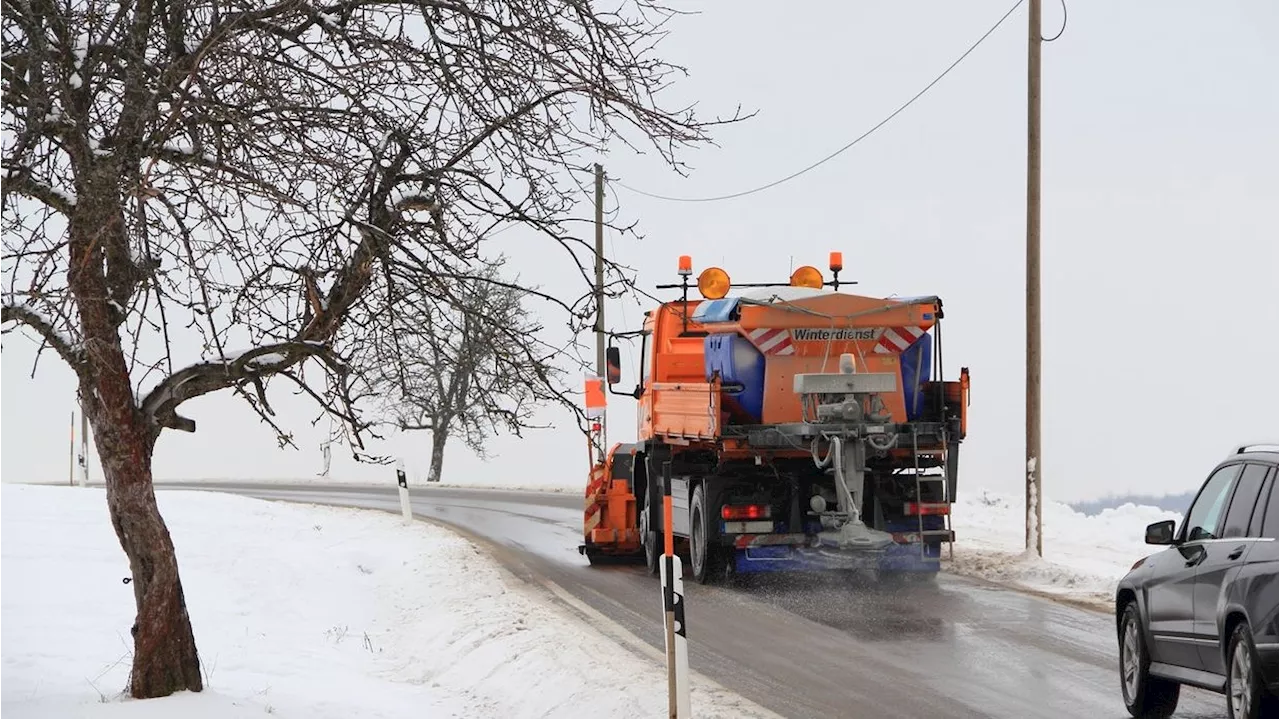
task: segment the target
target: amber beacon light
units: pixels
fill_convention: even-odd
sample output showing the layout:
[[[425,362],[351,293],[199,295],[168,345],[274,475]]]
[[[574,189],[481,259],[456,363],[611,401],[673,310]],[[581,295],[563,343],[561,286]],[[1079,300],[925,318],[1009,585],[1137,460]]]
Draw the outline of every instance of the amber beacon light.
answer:
[[[805,287],[819,289],[823,286],[824,282],[821,272],[814,267],[806,265],[796,269],[792,274],[790,280],[790,285],[797,287]]]
[[[726,296],[731,286],[729,275],[722,269],[715,267],[709,267],[701,272],[697,282],[699,291],[704,298],[710,300],[720,299]]]

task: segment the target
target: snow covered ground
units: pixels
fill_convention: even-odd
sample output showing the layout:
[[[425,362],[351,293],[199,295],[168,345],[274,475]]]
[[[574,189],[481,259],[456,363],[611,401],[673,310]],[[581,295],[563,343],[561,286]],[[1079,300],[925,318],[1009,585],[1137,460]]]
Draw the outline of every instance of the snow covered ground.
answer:
[[[1059,502],[1047,501],[1042,505],[1044,558],[1025,554],[1024,513],[1026,503],[1023,497],[973,490],[960,493],[951,518],[957,535],[953,561],[947,562],[944,546],[944,570],[985,579],[1102,607],[1110,606],[1117,581],[1127,573],[1135,561],[1162,549],[1144,543],[1145,526],[1166,519],[1181,520],[1181,515],[1153,507],[1128,504],[1089,517]]]
[[[398,517],[379,512],[290,505],[195,491],[164,491],[157,493],[176,545],[187,598],[206,677],[206,691],[141,702],[121,696],[128,674],[133,601],[126,561],[109,524],[103,490],[5,484],[0,491],[2,522],[2,711],[6,719],[97,717],[218,719],[246,717],[428,717],[661,716],[666,708],[664,667],[617,642],[617,627],[595,627],[512,577],[469,542],[444,529],[420,522],[405,526]],[[770,717],[774,716],[696,676],[692,689],[695,714],[707,717]]]

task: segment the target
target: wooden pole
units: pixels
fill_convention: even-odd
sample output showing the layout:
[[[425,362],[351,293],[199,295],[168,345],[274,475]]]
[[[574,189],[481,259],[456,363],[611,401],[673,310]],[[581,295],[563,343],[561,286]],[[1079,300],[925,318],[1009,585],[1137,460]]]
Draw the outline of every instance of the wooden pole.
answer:
[[[1043,500],[1041,438],[1041,267],[1040,259],[1041,175],[1040,117],[1041,113],[1041,0],[1029,0],[1028,49],[1028,116],[1027,183],[1026,270],[1026,435],[1025,439],[1026,475],[1026,549],[1043,556],[1042,504]]]
[[[606,356],[606,343],[604,297],[604,239],[603,228],[604,180],[605,176],[602,164],[596,163],[594,167],[595,177],[595,265],[596,345],[596,368],[597,376],[607,379]],[[599,419],[601,429],[599,433],[599,451],[600,461],[604,462],[608,445],[607,434],[606,416],[602,415]]]

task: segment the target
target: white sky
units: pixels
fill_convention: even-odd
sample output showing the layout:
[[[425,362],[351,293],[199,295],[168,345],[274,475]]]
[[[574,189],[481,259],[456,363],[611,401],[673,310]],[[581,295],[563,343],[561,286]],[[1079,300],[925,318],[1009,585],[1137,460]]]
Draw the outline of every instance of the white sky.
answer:
[[[1280,289],[1278,281],[1277,5],[1265,2],[1112,2],[1073,0],[1064,37],[1044,46],[1043,103],[1043,462],[1047,497],[1070,500],[1123,492],[1181,491],[1193,487],[1235,442],[1280,437]],[[1023,427],[1026,9],[1022,9],[919,102],[848,153],[799,179],[751,197],[712,203],[673,203],[647,199],[615,186],[624,220],[640,220],[644,242],[610,238],[608,252],[640,272],[643,286],[673,281],[677,254],[693,254],[696,269],[715,263],[741,281],[784,281],[791,264],[824,265],[828,250],[843,250],[847,275],[865,295],[939,294],[946,304],[945,355],[949,380],[965,365],[974,375],[969,437],[961,451],[961,492],[978,487],[1019,493],[1023,480]],[[698,197],[740,191],[792,173],[861,134],[929,82],[1008,9],[1011,0],[911,5],[895,2],[827,3],[824,14],[779,12],[776,2],[721,3],[672,24],[664,56],[691,71],[666,101],[674,107],[696,99],[704,116],[730,113],[738,103],[761,112],[751,121],[716,132],[718,146],[684,156],[696,168],[688,180],[620,147],[602,161],[613,178],[651,192]],[[302,451],[278,450],[271,432],[229,393],[188,403],[183,410],[200,424],[196,435],[166,432],[156,452],[157,477],[311,477],[320,471],[319,439],[309,406],[280,392],[276,409],[289,414]],[[34,382],[28,379],[35,344],[10,334],[3,347],[3,478],[8,481],[64,478],[74,389],[68,371],[47,355]],[[447,481],[577,484],[587,472],[585,440],[560,412],[548,414],[563,429],[493,440],[494,460],[481,464],[459,444],[445,457]],[[544,246],[516,229],[504,234],[504,247],[528,275],[547,288],[574,281],[570,270],[540,266]],[[412,476],[426,473],[428,436],[408,436],[379,448],[404,454]],[[611,440],[634,436],[634,403],[611,395]],[[332,474],[394,481],[389,469],[357,465],[336,452]],[[611,329],[635,329],[642,309],[632,301],[607,308]],[[1045,0],[1045,35],[1058,31],[1062,7]],[[634,377],[634,355],[623,370]]]

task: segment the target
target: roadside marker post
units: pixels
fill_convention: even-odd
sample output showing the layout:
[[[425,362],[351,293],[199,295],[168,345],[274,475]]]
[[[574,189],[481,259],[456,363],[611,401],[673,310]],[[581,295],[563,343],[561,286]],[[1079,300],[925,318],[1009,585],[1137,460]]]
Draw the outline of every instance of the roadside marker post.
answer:
[[[87,415],[83,409],[83,404],[81,404],[81,434],[80,438],[81,444],[80,452],[78,456],[79,470],[78,479],[80,487],[87,487],[89,482],[89,423]]]
[[[665,640],[668,674],[669,719],[688,719],[691,715],[688,654],[685,612],[685,601],[682,578],[683,570],[680,558],[674,554],[674,540],[672,528],[671,463],[669,459],[663,463],[663,517],[664,555],[660,567],[664,612]]]
[[[405,469],[403,459],[397,459],[396,471],[402,515],[406,523],[412,522],[412,513]]]
[[[69,461],[68,486],[75,486],[75,469],[76,465],[75,454],[75,420],[76,414],[74,410],[71,413],[69,449]]]

